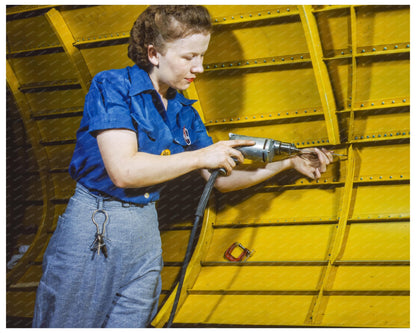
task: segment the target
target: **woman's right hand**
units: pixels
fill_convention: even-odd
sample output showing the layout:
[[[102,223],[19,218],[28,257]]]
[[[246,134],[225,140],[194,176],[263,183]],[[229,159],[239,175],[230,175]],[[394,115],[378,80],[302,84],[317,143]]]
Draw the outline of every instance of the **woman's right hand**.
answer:
[[[198,163],[201,169],[217,169],[221,168],[225,169],[228,176],[234,167],[238,164],[244,162],[244,155],[238,150],[234,147],[245,146],[250,146],[255,144],[255,141],[245,140],[230,140],[228,141],[220,141],[205,148],[195,151],[198,155]]]

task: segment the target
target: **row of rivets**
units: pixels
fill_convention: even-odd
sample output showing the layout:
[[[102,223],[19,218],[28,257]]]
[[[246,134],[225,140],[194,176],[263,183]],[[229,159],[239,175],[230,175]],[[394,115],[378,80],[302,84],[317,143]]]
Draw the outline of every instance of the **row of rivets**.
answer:
[[[327,139],[323,139],[321,140],[317,140],[316,142],[314,141],[308,141],[300,143],[301,142],[297,142],[296,145],[299,146],[311,145],[311,144],[313,145],[318,144],[329,143],[329,140]]]
[[[385,46],[383,47],[383,51],[385,51],[389,49],[387,48],[389,47]],[[398,49],[399,47],[399,45],[394,45],[394,49]],[[367,52],[366,49],[362,49],[361,52],[363,53]],[[372,49],[373,52],[377,51],[377,50],[374,46]],[[410,48],[410,44],[408,44],[407,43],[406,48]]]
[[[397,101],[395,100],[390,100],[392,101],[387,101],[389,102],[392,104],[396,104]],[[382,101],[378,103],[380,103],[380,105],[387,105],[386,102],[386,101]],[[401,102],[406,103],[407,101],[407,99],[403,98],[401,101]],[[376,106],[376,103],[375,102],[371,102],[370,106]],[[361,108],[366,106],[366,104],[362,103],[360,105]],[[351,107],[351,103],[349,103],[348,106]],[[351,97],[350,98],[351,100]]]
[[[313,183],[312,182],[316,183],[320,183],[320,182],[319,178],[318,180],[308,180],[309,183]],[[323,178],[323,183],[327,183],[331,181],[332,180],[324,179]],[[299,183],[303,184],[307,181],[301,180],[300,179]],[[332,181],[334,182],[338,182],[337,179],[333,179]]]
[[[360,180],[363,181],[364,179],[375,180],[380,179],[378,180],[387,179],[391,179],[399,177],[400,179],[404,179],[404,175],[396,176],[391,176],[390,174],[390,176],[383,178],[383,176],[374,176],[360,177]]]
[[[206,65],[205,68],[209,70],[210,69],[224,68],[226,67],[241,66],[254,65],[272,63],[276,63],[276,58],[272,58],[270,59],[261,59],[253,60],[241,61],[234,63],[211,64]],[[297,57],[291,56],[287,58],[283,57],[279,60],[283,62],[289,59],[293,61],[298,59],[302,60],[306,59],[304,55],[301,55]]]
[[[382,178],[384,177],[382,176],[374,176],[360,177],[360,181],[364,181],[369,180],[373,181],[382,180],[390,180],[403,179],[407,179],[409,178],[405,178],[404,175],[399,175],[401,176],[390,176]],[[300,180],[299,182],[300,184],[311,183],[320,183],[320,182],[319,178],[318,180]],[[325,179],[323,179],[323,183],[327,183],[331,180]],[[334,179],[331,181],[336,182],[340,182],[336,179]]]
[[[289,219],[285,218],[273,220],[267,220],[249,219],[236,221],[235,224],[252,224],[254,223],[258,225],[262,225],[279,223],[302,222],[308,223],[309,222],[316,222],[321,221],[332,222],[336,222],[341,219],[339,217],[335,218],[331,217],[324,218],[320,217],[312,217],[304,218],[300,217],[298,218],[293,218]],[[394,219],[406,217],[404,218],[410,218],[410,216],[408,215],[403,216],[403,214],[395,214],[393,215],[377,215],[357,216],[353,216],[347,220],[349,221],[358,220],[363,220],[372,219],[370,220],[379,219]],[[225,225],[228,223],[220,223],[219,224]],[[338,224],[334,227],[338,228]],[[328,256],[332,256],[329,253]]]
[[[377,138],[386,137],[393,137],[394,135],[394,133],[386,133],[382,136],[381,134],[375,135],[371,135],[363,136],[363,135],[359,137],[360,136],[355,136],[354,140],[374,138],[379,137]],[[396,135],[397,136],[404,135],[402,136],[409,135],[410,137],[410,131],[408,132],[396,132],[395,136]]]
[[[213,123],[226,122],[230,121],[230,122],[243,120],[256,119],[256,117],[258,117],[262,119],[268,119],[266,115],[256,115],[258,116],[253,116],[237,117],[235,120],[234,118],[226,119],[225,118],[221,120],[210,120],[209,123]],[[317,109],[313,109],[313,111],[309,110],[304,110],[303,112],[297,111],[295,111],[294,114],[307,114],[308,112],[312,112],[316,113],[317,111]],[[284,113],[277,113],[277,115],[278,117],[286,115],[291,115],[289,114],[294,112],[282,112]],[[270,118],[274,116],[271,114],[268,115],[269,119]]]
[[[343,50],[341,50],[340,53],[342,55],[346,55],[346,53],[352,53],[352,51],[351,49],[347,51]],[[361,53],[363,53],[370,52],[367,49],[363,48],[362,50],[361,48]],[[385,51],[389,50],[389,46],[386,46],[382,47],[382,50]],[[400,48],[399,45],[394,45],[392,48],[396,50]],[[370,49],[373,52],[377,52],[377,48],[375,47],[374,47]],[[404,47],[406,48],[410,48],[410,44],[408,44]],[[391,49],[391,46],[390,47]]]
[[[354,216],[350,219],[367,219],[384,218],[385,220],[386,216],[378,215],[372,215],[374,216],[369,215],[365,217],[359,216]],[[387,218],[401,218],[403,217],[407,218],[411,217],[406,215],[404,216],[401,214],[399,214],[395,216],[388,215]]]
[[[266,13],[258,13],[257,15],[253,14],[246,14],[246,17],[252,18],[257,16],[258,18]],[[285,12],[278,9],[274,12],[278,14]],[[213,20],[215,21],[213,22],[217,23],[221,21],[220,19],[217,18]],[[271,11],[267,11],[267,15],[270,15],[275,13]],[[244,19],[244,15],[239,15],[240,20],[241,19]],[[292,9],[288,8],[284,11],[289,12]],[[235,16],[231,16],[231,20],[233,20],[237,17]],[[225,17],[223,17],[222,21],[226,21],[228,19]]]

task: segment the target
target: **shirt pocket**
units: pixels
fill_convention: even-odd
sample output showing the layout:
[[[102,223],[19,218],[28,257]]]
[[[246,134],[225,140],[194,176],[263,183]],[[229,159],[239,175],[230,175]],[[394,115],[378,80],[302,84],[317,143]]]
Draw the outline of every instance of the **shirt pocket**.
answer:
[[[133,120],[134,119],[137,131],[138,145],[138,151],[154,154],[160,155],[162,151],[166,150],[172,145],[173,139],[172,135],[170,131],[164,123],[156,123],[150,119],[144,120],[132,115]]]

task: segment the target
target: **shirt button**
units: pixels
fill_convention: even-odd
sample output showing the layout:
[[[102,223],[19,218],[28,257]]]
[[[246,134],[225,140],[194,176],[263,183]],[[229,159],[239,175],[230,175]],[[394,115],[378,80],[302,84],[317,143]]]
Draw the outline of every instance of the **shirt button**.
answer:
[[[145,193],[144,196],[147,200],[150,196],[150,194],[149,193]]]

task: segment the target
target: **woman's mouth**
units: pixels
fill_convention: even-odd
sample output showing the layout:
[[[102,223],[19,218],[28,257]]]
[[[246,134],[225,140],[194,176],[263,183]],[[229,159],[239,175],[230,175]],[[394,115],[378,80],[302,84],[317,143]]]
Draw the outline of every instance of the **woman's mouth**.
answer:
[[[194,78],[186,78],[187,81],[191,83],[194,81]]]

